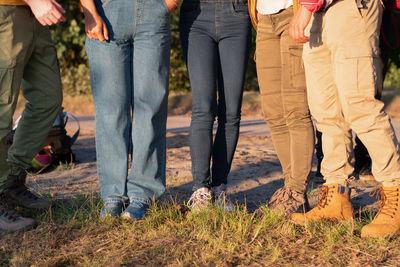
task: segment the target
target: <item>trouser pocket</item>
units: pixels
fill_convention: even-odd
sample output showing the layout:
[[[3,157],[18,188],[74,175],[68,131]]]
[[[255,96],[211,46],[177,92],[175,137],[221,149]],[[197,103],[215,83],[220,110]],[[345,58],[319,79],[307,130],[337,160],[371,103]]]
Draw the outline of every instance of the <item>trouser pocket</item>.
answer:
[[[302,57],[302,46],[295,45],[297,46],[289,46],[290,60],[290,66],[292,86],[295,88],[304,88],[306,87],[305,78],[305,72]]]
[[[12,85],[14,70],[13,68],[0,68],[0,104],[10,104],[12,101],[12,89],[13,91]]]

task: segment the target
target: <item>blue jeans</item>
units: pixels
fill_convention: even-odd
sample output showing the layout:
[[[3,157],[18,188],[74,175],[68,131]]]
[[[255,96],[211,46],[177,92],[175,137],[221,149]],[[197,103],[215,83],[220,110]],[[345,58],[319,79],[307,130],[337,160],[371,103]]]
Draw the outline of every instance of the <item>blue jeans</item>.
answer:
[[[164,1],[158,0],[96,0],[97,9],[107,25],[110,35],[110,40],[103,42],[87,38],[86,48],[89,59],[92,88],[95,106],[96,132],[96,146],[98,173],[101,193],[103,200],[121,197],[144,202],[158,198],[165,190],[166,132],[167,105],[170,49],[170,38],[169,11]],[[132,170],[128,171],[130,153],[132,157]]]
[[[246,0],[184,0],[181,7],[180,22],[180,30],[182,47],[189,74],[191,86],[193,103],[192,117],[190,130],[191,144],[192,173],[194,180],[194,190],[203,187],[209,188],[227,183],[227,179],[238,140],[241,112],[242,97],[251,39],[251,27]],[[214,142],[212,131],[216,115],[218,119],[218,127]],[[212,174],[210,170],[210,163],[212,157]]]

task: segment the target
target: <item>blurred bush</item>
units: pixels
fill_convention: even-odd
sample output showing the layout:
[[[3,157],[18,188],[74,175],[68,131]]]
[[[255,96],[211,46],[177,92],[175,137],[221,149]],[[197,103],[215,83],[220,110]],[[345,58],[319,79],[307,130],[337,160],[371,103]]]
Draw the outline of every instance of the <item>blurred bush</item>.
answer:
[[[64,93],[72,96],[83,94],[91,94],[90,81],[87,58],[85,50],[85,44],[84,17],[79,7],[79,1],[75,1],[59,0],[60,4],[66,9],[66,22],[60,24],[52,27],[52,31],[53,39],[56,45],[61,70],[62,80],[64,88]],[[188,76],[181,49],[179,37],[179,28],[178,24],[179,18],[179,12],[175,11],[171,16],[171,61],[170,88],[171,92],[186,92],[190,91],[190,86]],[[254,41],[249,62],[249,66],[245,88],[247,90],[258,90],[255,65],[254,61],[252,60],[254,52]]]

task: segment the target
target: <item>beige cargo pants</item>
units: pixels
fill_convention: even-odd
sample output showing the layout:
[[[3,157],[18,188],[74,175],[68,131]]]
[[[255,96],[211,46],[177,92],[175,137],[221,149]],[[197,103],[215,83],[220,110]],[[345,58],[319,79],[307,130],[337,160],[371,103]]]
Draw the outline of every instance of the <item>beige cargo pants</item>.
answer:
[[[359,9],[355,0],[342,0],[336,2],[324,12],[315,14],[309,26],[310,34],[310,42],[304,45],[303,56],[306,74],[309,105],[311,113],[316,120],[318,130],[322,132],[324,157],[321,171],[328,184],[335,183],[346,185],[346,180],[353,170],[350,164],[351,154],[351,137],[350,128],[354,131],[367,148],[372,159],[372,171],[376,180],[382,182],[384,186],[400,185],[400,166],[397,141],[388,116],[383,110],[384,104],[380,101],[375,99],[375,93],[381,83],[381,73],[379,61],[379,33],[382,11],[382,6],[379,0],[365,1],[365,7]]]
[[[4,187],[9,173],[16,175],[28,168],[33,157],[39,150],[60,109],[62,98],[61,84],[56,51],[48,28],[40,25],[27,6],[14,6],[0,5],[0,194]],[[22,82],[22,94],[28,100],[14,136],[14,142],[9,151],[7,164],[6,157],[5,138],[11,129],[13,116],[15,109],[21,84]]]

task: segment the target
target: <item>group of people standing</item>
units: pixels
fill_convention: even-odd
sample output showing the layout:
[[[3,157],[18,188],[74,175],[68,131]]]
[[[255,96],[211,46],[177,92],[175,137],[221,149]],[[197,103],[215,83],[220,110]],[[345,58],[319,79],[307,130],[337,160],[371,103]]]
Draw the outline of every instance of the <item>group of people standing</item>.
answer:
[[[257,32],[255,55],[263,115],[271,131],[271,137],[281,164],[285,185],[270,198],[269,207],[289,217],[295,224],[323,219],[348,220],[354,218],[347,181],[353,170],[350,161],[352,150],[352,129],[362,141],[371,155],[375,180],[382,182],[380,210],[373,221],[362,229],[362,236],[383,236],[400,232],[400,165],[398,144],[388,117],[383,111],[383,104],[373,97],[382,83],[379,56],[379,30],[383,6],[379,0],[362,1],[348,0],[183,0],[180,10],[180,35],[182,48],[190,79],[193,103],[190,131],[190,150],[194,183],[192,195],[188,203],[194,211],[216,205],[230,212],[236,208],[227,197],[227,180],[238,140],[243,90],[251,40],[252,23]],[[85,17],[86,43],[95,108],[97,164],[101,195],[104,205],[99,217],[120,216],[126,219],[140,219],[145,215],[151,201],[160,197],[165,189],[166,130],[170,46],[169,16],[180,4],[181,0],[80,0]],[[63,9],[53,0],[0,0],[0,114],[1,151],[0,156],[0,230],[17,231],[35,227],[36,221],[19,216],[13,209],[13,205],[35,208],[49,208],[51,202],[34,194],[25,185],[26,171],[58,113],[61,102],[61,86],[55,49],[46,26],[63,21]],[[314,132],[311,114],[316,120],[317,129],[323,133],[323,150],[322,173],[326,181],[319,204],[310,211],[306,194],[314,148]],[[28,101],[7,156],[5,152],[5,137],[10,129],[21,80],[23,94]],[[213,139],[213,127],[216,117],[218,127]]]

